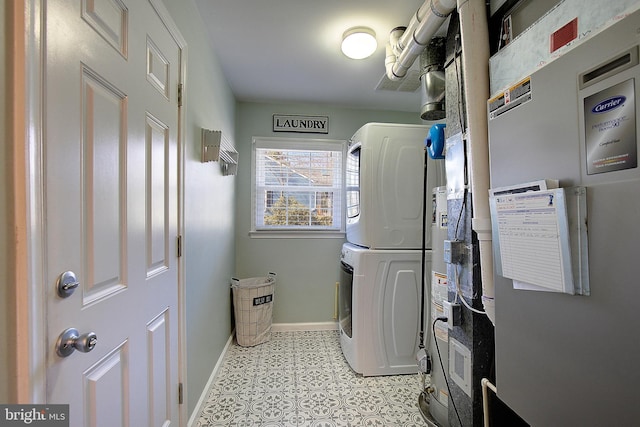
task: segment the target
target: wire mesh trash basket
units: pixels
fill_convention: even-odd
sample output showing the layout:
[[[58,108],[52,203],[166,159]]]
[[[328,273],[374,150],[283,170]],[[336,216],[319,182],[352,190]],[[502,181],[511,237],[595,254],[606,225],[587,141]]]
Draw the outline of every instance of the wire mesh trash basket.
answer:
[[[269,341],[271,337],[272,316],[276,274],[271,272],[267,277],[256,277],[243,279],[231,278],[231,285],[233,296],[236,334],[237,343],[243,347],[254,346]]]

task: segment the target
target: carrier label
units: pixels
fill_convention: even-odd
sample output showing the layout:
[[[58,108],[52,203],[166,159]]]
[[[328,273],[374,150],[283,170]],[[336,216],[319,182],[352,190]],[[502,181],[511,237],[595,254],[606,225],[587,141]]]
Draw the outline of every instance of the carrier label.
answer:
[[[626,96],[616,96],[605,100],[599,103],[594,107],[590,110],[594,113],[603,113],[614,109],[624,104],[626,100]]]
[[[273,298],[273,294],[269,294],[267,295],[254,298],[253,299],[253,306],[256,306],[272,302]]]
[[[638,155],[637,151],[636,128],[635,79],[629,79],[584,98],[585,150],[587,157],[587,174],[589,175],[622,170],[636,168]]]

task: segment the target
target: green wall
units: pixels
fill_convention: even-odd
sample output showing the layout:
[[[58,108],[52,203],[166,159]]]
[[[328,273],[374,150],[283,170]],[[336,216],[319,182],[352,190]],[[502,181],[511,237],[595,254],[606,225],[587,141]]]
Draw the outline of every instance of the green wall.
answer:
[[[250,238],[249,233],[251,225],[251,145],[253,136],[348,140],[358,128],[369,122],[422,123],[418,113],[414,113],[349,109],[318,105],[251,103],[240,101],[237,114],[236,147],[239,153],[236,206],[236,272],[239,278],[266,275],[270,270],[277,273],[273,318],[273,323],[303,323],[330,322],[334,320],[335,283],[339,280],[339,257],[344,238]],[[329,116],[329,134],[272,133],[272,114],[301,114]]]
[[[164,1],[188,45],[186,95],[185,230],[187,336],[187,409],[189,417],[193,413],[210,375],[232,331],[229,281],[231,277],[263,276],[271,270],[278,274],[273,320],[277,323],[329,322],[333,320],[335,283],[338,279],[338,260],[343,239],[251,239],[248,235],[250,224],[250,177],[251,141],[253,136],[272,136],[272,113],[329,115],[330,133],[321,137],[346,140],[362,125],[368,122],[422,123],[417,113],[392,112],[350,109],[312,105],[287,104],[237,103],[227,83],[218,60],[207,38],[205,26],[193,1]],[[218,162],[200,163],[200,128],[220,130],[239,152],[238,176],[222,176]],[[279,134],[279,136],[300,136],[300,134]],[[307,135],[315,139],[319,135]]]
[[[165,1],[166,6],[187,43],[187,67],[185,103],[186,107],[185,194],[185,220],[184,253],[186,268],[186,311],[187,379],[186,390],[188,415],[191,415],[232,331],[230,312],[229,280],[234,272],[235,185],[233,176],[222,176],[218,162],[202,163],[200,159],[201,147],[201,128],[220,130],[232,140],[235,128],[235,99],[226,82],[218,61],[209,44],[204,25],[194,1]]]

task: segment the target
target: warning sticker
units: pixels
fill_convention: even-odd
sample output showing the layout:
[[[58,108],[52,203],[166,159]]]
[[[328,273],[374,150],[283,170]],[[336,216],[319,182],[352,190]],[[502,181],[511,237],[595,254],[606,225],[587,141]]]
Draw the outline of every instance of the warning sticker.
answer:
[[[531,100],[532,96],[531,78],[527,77],[509,88],[499,95],[488,100],[489,119],[491,120]]]

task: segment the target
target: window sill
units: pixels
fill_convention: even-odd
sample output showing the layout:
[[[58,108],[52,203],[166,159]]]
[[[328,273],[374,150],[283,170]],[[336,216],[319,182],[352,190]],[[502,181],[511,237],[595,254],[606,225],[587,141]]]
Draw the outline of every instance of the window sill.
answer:
[[[249,231],[249,237],[254,238],[295,239],[299,238],[308,239],[318,238],[327,239],[346,239],[346,232],[330,231],[310,231],[290,230],[292,231],[284,230],[264,230],[254,231]]]

